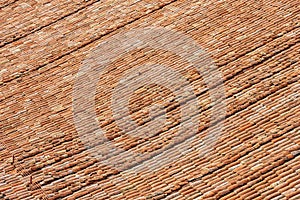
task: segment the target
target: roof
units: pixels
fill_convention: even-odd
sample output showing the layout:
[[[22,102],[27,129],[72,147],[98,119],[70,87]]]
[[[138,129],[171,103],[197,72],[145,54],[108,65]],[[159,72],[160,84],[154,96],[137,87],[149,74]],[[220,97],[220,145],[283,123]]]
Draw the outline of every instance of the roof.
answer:
[[[299,98],[300,80],[299,57],[300,51],[300,2],[296,0],[248,0],[229,1],[214,0],[186,1],[182,0],[140,1],[56,0],[52,1],[40,0],[5,0],[0,3],[1,28],[0,38],[0,199],[225,199],[300,199],[300,102]]]

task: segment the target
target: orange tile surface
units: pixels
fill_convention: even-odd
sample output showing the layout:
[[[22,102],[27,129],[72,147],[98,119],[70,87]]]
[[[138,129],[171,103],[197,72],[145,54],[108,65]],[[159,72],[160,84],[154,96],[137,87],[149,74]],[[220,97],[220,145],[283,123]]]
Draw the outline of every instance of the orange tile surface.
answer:
[[[300,199],[300,67],[300,1],[296,0],[190,0],[140,0],[136,1],[62,0],[3,0],[0,6],[0,199],[191,199]],[[74,102],[76,82],[87,59],[96,51],[98,46],[115,37],[119,38],[133,30],[144,30],[148,27],[160,27],[186,35],[198,44],[211,58],[216,68],[202,74],[188,67],[190,63],[175,53],[180,48],[169,51],[148,46],[130,50],[110,63],[97,82],[94,98],[94,108],[99,126],[105,133],[105,138],[96,136],[85,143],[76,125]],[[167,123],[158,127],[161,132],[144,138],[130,136],[138,130],[127,123],[128,132],[123,131],[112,110],[112,93],[121,79],[129,70],[149,64],[156,63],[181,72],[195,93],[199,113],[190,113],[200,119],[199,127],[194,127],[197,133],[175,147],[181,155],[177,158],[174,151],[167,151],[174,138],[180,138],[179,130],[183,122],[181,110],[182,106],[192,104],[193,100],[184,96],[178,101],[170,89],[156,85],[146,85],[133,92],[128,103],[131,119],[141,127],[152,123],[146,110],[154,103],[162,104],[166,111]],[[113,151],[100,158],[91,153],[100,147],[104,149],[112,143],[124,152]],[[213,118],[215,109],[219,105],[225,105],[224,119]],[[219,72],[223,77],[209,86],[202,75],[217,76]],[[216,104],[211,98],[211,92],[224,88],[224,98],[218,98]],[[109,156],[125,168],[121,170],[107,161]],[[207,139],[207,135],[222,128],[222,134]],[[140,153],[146,157],[129,157],[128,152]],[[211,146],[208,152],[203,147],[203,140]],[[80,125],[92,126],[83,118]],[[89,96],[90,91],[85,91],[83,98]],[[173,39],[167,38],[165,46]],[[123,118],[125,114],[121,113],[119,117]],[[188,142],[189,149],[184,148]],[[117,95],[123,96],[120,90]],[[203,151],[200,157],[198,150]],[[191,130],[185,130],[187,135]]]

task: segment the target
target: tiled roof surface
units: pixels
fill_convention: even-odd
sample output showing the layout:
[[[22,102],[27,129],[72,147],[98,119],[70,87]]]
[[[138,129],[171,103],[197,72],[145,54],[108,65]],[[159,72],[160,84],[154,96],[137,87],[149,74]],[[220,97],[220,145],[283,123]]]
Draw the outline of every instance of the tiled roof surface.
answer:
[[[300,199],[300,91],[300,0],[190,0],[137,1],[61,0],[5,0],[0,3],[0,150],[0,199],[225,199]],[[224,99],[218,100],[226,106],[225,118],[221,120],[210,119],[212,104],[209,98],[210,90],[199,73],[186,67],[190,64],[173,53],[164,50],[147,47],[130,51],[110,64],[105,72],[99,79],[95,96],[95,109],[99,123],[106,136],[120,148],[130,152],[155,152],[172,142],[172,138],[178,136],[181,102],[163,102],[167,111],[168,121],[159,134],[140,139],[123,134],[115,120],[110,106],[112,93],[122,74],[135,67],[150,63],[158,63],[178,70],[187,69],[183,73],[193,88],[199,104],[201,123],[189,149],[170,163],[153,168],[161,160],[141,158],[136,166],[131,166],[133,161],[124,157],[120,162],[125,163],[125,170],[120,170],[105,163],[105,158],[97,158],[90,153],[79,134],[74,121],[74,87],[79,69],[94,49],[108,39],[134,29],[149,27],[164,27],[188,35],[209,54],[223,78],[222,83],[215,83],[212,87],[217,88],[224,84]],[[142,108],[165,99],[172,99],[172,92],[160,86],[145,87],[131,95],[129,106],[132,118],[140,125],[147,124],[147,117]],[[208,152],[201,156],[195,149],[201,150],[204,136],[221,127],[222,123],[222,133]],[[89,145],[93,149],[102,142],[94,139]],[[168,159],[175,155],[165,153],[160,159]],[[190,99],[184,99],[184,103],[189,103]]]

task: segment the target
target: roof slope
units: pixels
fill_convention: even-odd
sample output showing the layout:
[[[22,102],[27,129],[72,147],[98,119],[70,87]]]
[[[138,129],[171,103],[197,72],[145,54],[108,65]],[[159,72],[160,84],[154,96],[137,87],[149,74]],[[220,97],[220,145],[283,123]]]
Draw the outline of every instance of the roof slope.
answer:
[[[181,0],[145,1],[101,1],[95,0],[47,1],[7,0],[0,3],[1,28],[0,37],[0,199],[225,199],[300,199],[300,101],[299,97],[300,79],[300,0],[230,0],[226,1],[214,0],[187,1]],[[136,40],[129,37],[127,42],[129,50],[111,62],[97,80],[93,98],[89,99],[91,91],[84,89],[94,75],[90,74],[79,86],[83,88],[82,98],[86,98],[81,105],[74,104],[78,77],[81,77],[82,68],[86,63],[94,65],[93,53],[100,51],[101,55],[113,55],[114,49],[120,50],[124,40],[109,49],[99,49],[99,45],[104,45],[113,38],[120,39],[132,30],[147,30],[147,27],[162,27],[189,38],[197,43],[213,61],[216,69],[201,72],[189,67],[190,63],[179,55],[182,48],[179,40],[178,49],[169,44],[177,40],[170,37],[166,39],[162,36],[157,39],[146,36],[149,40],[161,40],[165,43],[157,48],[145,45],[134,49]],[[164,73],[157,72],[144,80],[156,80],[165,76],[172,70],[179,71],[187,80],[197,98],[197,112],[188,114],[199,117],[199,126],[191,130],[186,128],[183,135],[189,136],[175,146],[175,151],[167,151],[176,138],[180,138],[179,129],[190,118],[182,118],[181,108],[185,105],[192,105],[193,99],[183,96],[177,99],[169,88],[155,84],[146,85],[135,90],[130,96],[128,103],[129,117],[140,126],[149,126],[149,132],[159,128],[158,133],[137,137],[138,129],[130,124],[125,124],[125,132],[113,111],[114,107],[122,109],[122,102],[112,103],[113,94],[119,99],[126,95],[125,89],[113,93],[124,76],[128,82],[132,77],[125,75],[129,71],[137,72],[140,66],[146,66],[150,63],[169,67]],[[85,118],[76,121],[76,114],[87,112],[87,116],[93,116],[86,107],[93,108],[100,128],[104,133],[105,138],[96,135],[85,140],[79,129],[87,130],[93,125]],[[149,117],[149,110],[152,104],[162,105],[166,113],[157,113],[153,118]],[[151,122],[163,115],[167,116],[167,124],[159,125]],[[213,102],[211,94],[223,87],[224,93]],[[225,105],[226,111],[223,119],[213,113],[222,110],[218,105]],[[216,77],[219,72],[222,76],[219,81],[208,83],[206,77]],[[103,157],[92,154],[100,148],[106,152]],[[107,150],[112,144],[123,152]],[[121,120],[127,113],[120,112],[118,116]],[[184,43],[183,49],[188,49],[188,38]],[[202,148],[205,142],[210,149]],[[128,156],[130,152],[140,156]],[[214,135],[218,130],[222,130],[221,134]],[[143,71],[146,75],[151,69]],[[196,134],[189,134],[196,129]]]

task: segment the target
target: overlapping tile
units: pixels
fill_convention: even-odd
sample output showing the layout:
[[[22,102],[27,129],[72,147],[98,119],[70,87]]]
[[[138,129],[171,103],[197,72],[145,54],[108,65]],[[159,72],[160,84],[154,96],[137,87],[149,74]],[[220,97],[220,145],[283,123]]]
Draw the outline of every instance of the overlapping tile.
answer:
[[[81,10],[56,22],[57,16],[45,17],[46,21],[42,21],[39,17],[42,13],[35,13],[30,19],[37,20],[38,24],[33,24],[35,32],[29,35],[31,27],[23,24],[24,37],[6,45],[1,50],[1,72],[2,76],[0,113],[1,141],[12,155],[1,154],[2,161],[7,161],[14,154],[15,166],[6,165],[6,170],[10,176],[14,170],[24,183],[19,182],[12,178],[1,193],[14,198],[29,198],[110,199],[135,199],[140,198],[163,199],[207,199],[211,198],[232,199],[268,199],[272,198],[295,199],[299,197],[299,127],[299,22],[299,2],[273,0],[271,1],[211,1],[182,1],[149,3],[145,1],[117,3],[98,9],[104,2],[96,2],[89,6],[81,6]],[[73,122],[72,95],[75,76],[83,61],[97,44],[117,33],[121,33],[134,28],[148,26],[163,26],[188,33],[209,52],[223,74],[226,93],[227,116],[224,122],[224,132],[208,156],[200,158],[195,151],[188,152],[177,161],[153,171],[145,168],[139,174],[129,165],[128,170],[121,172],[92,157],[87,150],[78,136]],[[171,120],[164,132],[151,138],[151,142],[136,140],[123,136],[115,123],[109,106],[111,89],[126,70],[150,62],[157,62],[180,70],[187,64],[171,53],[147,48],[127,53],[125,58],[118,59],[109,67],[110,71],[99,79],[99,89],[95,99],[98,120],[110,139],[125,149],[138,152],[155,151],[168,143],[166,132],[171,139],[176,133],[180,108],[175,103],[166,104]],[[209,91],[200,75],[193,71],[185,71],[186,75],[195,89],[199,104],[202,108],[200,130],[193,142],[195,148],[201,146],[201,139],[208,133],[210,109]],[[172,98],[170,91],[154,87],[150,89],[145,88],[134,95],[131,102],[132,116],[139,124],[146,124],[142,108],[151,104],[151,99],[161,100],[166,97]],[[70,13],[77,8],[77,4],[58,2],[52,6],[62,13],[59,6],[67,6]],[[115,12],[116,17],[100,16],[108,11]],[[155,166],[156,159],[142,161]],[[20,34],[13,29],[6,29],[13,34]],[[17,5],[17,2],[7,6],[4,10]],[[214,121],[213,129],[218,126],[219,121]],[[5,41],[12,41],[8,35]],[[38,5],[35,9],[44,9]],[[136,11],[135,6],[143,10]],[[125,9],[129,4],[133,6]],[[14,19],[18,22],[19,16]]]

